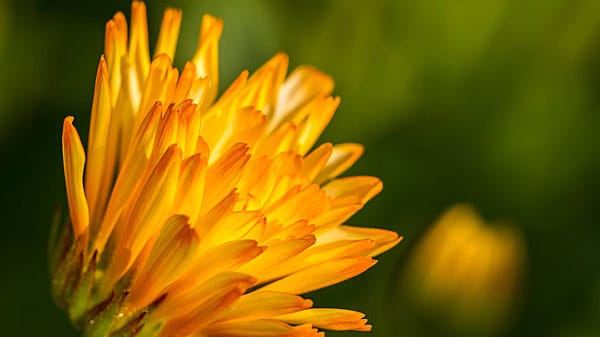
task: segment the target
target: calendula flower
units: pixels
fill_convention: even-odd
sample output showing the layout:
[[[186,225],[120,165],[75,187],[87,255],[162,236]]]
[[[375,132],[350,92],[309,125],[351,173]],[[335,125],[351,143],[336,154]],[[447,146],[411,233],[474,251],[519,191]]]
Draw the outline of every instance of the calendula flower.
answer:
[[[117,13],[106,25],[105,53],[98,65],[86,153],[71,116],[63,121],[63,157],[70,221],[52,256],[53,288],[57,301],[68,311],[72,322],[90,336],[323,336],[319,329],[369,331],[364,314],[350,310],[317,308],[301,294],[332,285],[362,273],[375,263],[374,256],[395,246],[400,240],[397,234],[387,230],[346,226],[344,222],[382,189],[382,184],[376,177],[360,176],[337,178],[361,156],[364,148],[358,144],[314,145],[338,106],[339,98],[330,96],[334,85],[330,77],[311,67],[301,66],[286,76],[288,60],[285,54],[277,54],[251,76],[245,70],[218,99],[218,42],[224,25],[221,20],[205,14],[196,52],[181,72],[172,66],[182,13],[174,9],[166,9],[153,57],[149,53],[145,4],[135,1],[129,28],[123,13]]]
[[[486,223],[471,207],[464,205],[457,205],[445,212],[416,246],[404,270],[405,276],[401,287],[414,298],[415,305],[422,314],[435,318],[439,326],[443,326],[444,336],[463,336],[468,335],[493,336],[508,326],[507,319],[513,307],[522,272],[524,260],[524,244],[520,232],[514,226]]]

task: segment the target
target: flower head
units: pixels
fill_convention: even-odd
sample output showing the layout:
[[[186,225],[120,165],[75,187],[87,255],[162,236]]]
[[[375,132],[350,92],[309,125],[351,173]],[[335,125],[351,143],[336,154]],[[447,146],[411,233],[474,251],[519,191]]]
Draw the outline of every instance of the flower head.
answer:
[[[68,310],[72,321],[91,336],[234,336],[315,336],[324,334],[317,329],[370,331],[362,313],[348,310],[312,308],[313,302],[298,295],[346,280],[369,269],[375,262],[372,257],[396,245],[401,240],[396,233],[380,229],[352,227],[342,224],[382,189],[378,178],[363,176],[336,178],[359,158],[364,149],[358,144],[323,144],[312,149],[339,104],[339,98],[330,96],[334,85],[330,77],[311,67],[301,66],[287,76],[287,55],[277,54],[251,76],[245,70],[218,99],[218,44],[223,25],[219,19],[205,14],[196,52],[180,73],[172,64],[182,13],[174,9],[166,9],[153,58],[149,53],[145,4],[135,1],[129,29],[123,13],[117,13],[106,25],[105,53],[98,66],[86,154],[71,116],[63,121],[63,159],[71,227],[67,225],[66,238],[57,246],[53,261],[53,290],[58,302]]]

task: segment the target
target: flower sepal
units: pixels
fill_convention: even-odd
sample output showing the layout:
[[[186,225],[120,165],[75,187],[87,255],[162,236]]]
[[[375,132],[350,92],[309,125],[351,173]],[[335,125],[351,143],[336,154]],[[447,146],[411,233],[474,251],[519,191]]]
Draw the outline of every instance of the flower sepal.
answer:
[[[127,299],[130,293],[128,290],[118,291],[112,292],[108,299],[92,308],[85,314],[82,328],[84,337],[155,337],[160,331],[163,325],[153,322],[147,322],[146,318],[150,312],[163,302],[166,295],[162,296],[146,307],[134,312],[129,312]]]
[[[150,311],[158,306],[164,299],[166,295],[160,297],[147,306],[134,312],[128,309],[127,302],[129,291],[120,284],[109,295],[104,301],[98,303],[96,297],[94,286],[98,280],[99,274],[97,270],[98,256],[97,251],[86,257],[82,238],[74,240],[70,224],[64,227],[58,240],[58,220],[53,225],[51,237],[49,243],[49,265],[52,278],[52,291],[55,302],[61,307],[68,311],[70,320],[74,326],[83,331],[83,337],[154,337],[161,329],[163,324],[151,324],[145,327],[145,318]]]

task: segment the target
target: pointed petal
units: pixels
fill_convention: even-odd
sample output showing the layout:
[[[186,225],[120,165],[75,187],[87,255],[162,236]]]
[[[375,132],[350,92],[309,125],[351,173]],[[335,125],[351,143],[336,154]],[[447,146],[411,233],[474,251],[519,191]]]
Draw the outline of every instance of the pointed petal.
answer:
[[[145,74],[145,79],[138,113],[134,127],[135,131],[145,117],[147,113],[157,101],[161,102],[167,106],[170,102],[167,101],[167,93],[170,88],[174,92],[176,84],[176,79],[169,79],[171,68],[171,60],[164,54],[159,54],[152,62],[149,68],[149,72]]]
[[[309,267],[315,266],[328,261],[349,257],[364,256],[371,252],[377,244],[374,240],[368,239],[359,239],[355,240],[345,240],[333,241],[326,244],[316,244],[303,251],[280,262],[268,272],[262,274],[261,279],[269,278],[274,279],[295,273]]]
[[[191,334],[200,330],[205,326],[209,324],[211,320],[221,312],[234,303],[244,292],[245,288],[241,286],[240,287],[228,290],[227,293],[214,295],[202,302],[193,310],[186,313],[167,322],[165,327],[160,332],[158,337],[189,336]]]
[[[231,309],[223,313],[218,319],[221,322],[229,320],[244,321],[262,319],[294,312],[312,307],[312,301],[303,298],[299,296],[286,293],[265,291],[263,292],[252,292],[244,295],[236,302],[235,306]]]
[[[255,320],[244,322],[228,322],[212,324],[204,329],[201,335],[217,337],[324,337],[324,334],[317,331],[309,325],[291,326],[280,321],[272,320]]]
[[[265,214],[270,221],[276,220],[285,225],[289,225],[301,220],[305,220],[310,221],[327,209],[329,200],[324,192],[320,189],[318,185],[312,184],[292,195],[286,196],[282,198],[283,200],[265,209]]]
[[[193,224],[196,222],[200,209],[204,192],[205,181],[207,166],[207,159],[201,154],[196,154],[187,158],[183,162],[178,184],[174,213],[179,214],[186,214],[189,218],[189,222]]]
[[[328,162],[331,156],[333,151],[333,147],[331,143],[324,143],[314,150],[304,158],[303,163],[304,172],[310,181],[315,181],[313,182],[318,183],[315,179],[323,169]]]
[[[250,157],[247,153],[248,149],[247,145],[243,144],[235,144],[224,154],[220,158],[210,165],[207,172],[206,181],[205,194],[202,207],[206,211],[211,209],[236,187],[236,185],[240,178],[242,170],[245,165],[248,161]],[[211,154],[211,158],[217,157]]]
[[[373,240],[377,243],[374,248],[363,253],[365,256],[376,256],[390,249],[400,242],[403,238],[395,232],[388,230],[376,228],[368,228],[348,226],[342,226],[330,229],[319,233],[319,245],[323,244],[324,245],[332,242],[344,240],[363,240],[365,239]]]
[[[118,230],[116,234],[118,240],[112,260],[107,269],[106,276],[106,284],[110,286],[125,274],[148,241],[158,232],[170,213],[174,200],[181,163],[181,150],[174,144],[164,155],[143,183],[139,183],[128,200],[120,220],[123,226],[117,226]]]
[[[113,19],[109,20],[106,25],[105,32],[105,55],[109,74],[112,102],[115,105],[121,86],[122,77],[123,57],[127,51],[127,22],[125,17],[122,12],[119,12],[114,15]]]
[[[177,43],[180,27],[182,14],[181,10],[171,8],[167,8],[164,13],[155,52],[155,57],[164,53],[172,60],[174,59],[175,51]]]
[[[90,209],[90,216],[92,223],[96,223],[100,221],[103,215],[112,182],[117,146],[116,141],[109,138],[109,130],[112,111],[112,107],[107,66],[103,56],[99,63],[96,79],[94,96],[93,100],[88,141],[88,156],[85,177],[85,189]]]
[[[143,265],[139,266],[130,288],[131,290],[128,300],[135,309],[141,308],[156,299],[166,287],[176,280],[196,261],[197,255],[197,250],[200,240],[196,233],[188,224],[187,217],[180,215],[174,215],[166,221],[160,233],[156,242],[153,246],[149,256]]]
[[[223,225],[223,224],[232,212],[233,207],[236,203],[238,195],[233,191],[232,191],[211,209],[200,217],[197,222],[192,225],[203,240],[202,249],[207,249],[211,247],[215,244],[215,238]]]
[[[260,140],[256,146],[255,153],[256,156],[268,155],[271,156],[287,151],[294,150],[298,132],[298,126],[292,122],[288,122],[283,124],[265,137]]]
[[[197,76],[200,77],[205,77],[209,79],[209,87],[207,95],[207,103],[212,103],[217,94],[219,77],[218,70],[218,43],[222,32],[223,26],[223,21],[212,16],[205,14],[202,21],[201,27],[201,31],[197,49],[193,59],[196,66]]]
[[[251,106],[269,116],[270,111],[275,103],[277,93],[284,79],[287,70],[288,60],[287,55],[282,53],[278,53],[254,73],[249,79],[245,88],[239,95],[239,107]]]
[[[350,196],[355,198],[363,204],[364,204],[371,199],[381,191],[383,187],[381,180],[375,177],[367,176],[353,176],[336,179],[329,182],[323,186],[323,190],[332,198],[337,199],[348,197]]]
[[[308,292],[326,287],[346,280],[362,273],[377,262],[369,257],[355,257],[353,258],[348,258],[333,260],[305,269],[262,287],[259,291],[278,291],[299,294]]]
[[[305,237],[281,242],[277,244],[271,245],[260,255],[240,268],[239,271],[257,277],[258,283],[262,283],[284,275],[278,270],[282,262],[298,254],[314,244],[316,240],[313,235],[306,235]]]
[[[154,146],[155,135],[158,125],[162,109],[160,104],[155,104],[153,110],[149,112],[139,129],[131,145],[120,170],[114,186],[111,195],[102,224],[95,240],[94,249],[102,252],[107,241],[113,230],[120,215],[135,187],[138,183],[147,177],[146,170],[151,151]]]
[[[184,275],[179,278],[167,291],[172,297],[176,297],[180,295],[188,292],[194,288],[221,273],[231,270],[236,270],[241,266],[250,261],[258,256],[264,251],[265,247],[258,246],[257,242],[253,240],[238,240],[224,243],[218,246],[212,248],[198,258],[207,263],[196,264]]]
[[[199,285],[197,284],[188,291],[181,293],[176,293],[167,289],[168,294],[164,301],[151,315],[159,320],[167,319],[175,317],[185,317],[198,318],[194,311],[203,311],[206,309],[214,309],[215,301],[220,301],[228,297],[232,292],[236,294],[236,300],[240,296],[250,287],[255,284],[256,279],[246,274],[235,272],[223,272],[206,281]],[[212,316],[218,312],[209,312]],[[220,307],[221,311],[226,308]]]
[[[299,124],[297,143],[297,149],[299,153],[303,155],[307,153],[314,144],[329,123],[339,105],[340,101],[339,97],[328,97],[316,99],[303,108],[301,114],[306,114],[306,118]]]
[[[191,62],[187,61],[182,71],[177,83],[173,101],[176,103],[180,103],[186,99],[190,98],[190,90],[193,84],[196,79],[196,72],[195,65]]]
[[[133,69],[135,76],[135,80],[139,87],[142,87],[148,73],[150,65],[149,46],[148,39],[146,7],[144,3],[140,1],[132,1],[131,17],[131,31],[129,49],[129,62]]]
[[[87,233],[89,222],[89,211],[83,185],[83,174],[85,159],[85,153],[78,134],[72,123],[74,118],[70,116],[65,118],[63,125],[62,146],[64,171],[70,216],[75,238],[79,238],[82,234]]]
[[[129,208],[125,212],[125,222],[128,226],[124,233],[123,242],[126,246],[131,247],[133,254],[137,254],[149,236],[158,230],[169,214],[174,201],[176,188],[180,170],[181,162],[181,151],[175,144],[167,150],[167,151],[158,163],[145,184],[140,188],[138,192],[134,192],[135,199],[129,204]]]
[[[324,168],[323,168],[315,179],[315,183],[320,184],[336,177],[351,167],[360,157],[364,151],[364,147],[359,144],[349,143],[334,145],[332,152]]]
[[[334,84],[332,79],[327,75],[312,67],[306,66],[302,66],[295,69],[287,78],[279,90],[276,107],[274,114],[270,121],[269,129],[273,130],[284,122],[304,118],[303,116],[297,116],[298,112],[313,99],[329,96],[333,90]]]
[[[331,330],[343,330],[366,331],[371,331],[371,326],[366,324],[367,320],[363,318],[366,316],[362,313],[350,310],[339,309],[313,308],[279,316],[275,318],[287,323],[296,325],[309,323],[319,328]]]

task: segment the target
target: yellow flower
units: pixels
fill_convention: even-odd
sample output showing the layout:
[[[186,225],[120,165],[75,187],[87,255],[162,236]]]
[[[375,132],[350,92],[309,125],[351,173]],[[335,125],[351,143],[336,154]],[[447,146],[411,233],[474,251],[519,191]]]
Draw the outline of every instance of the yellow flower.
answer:
[[[301,66],[286,76],[288,61],[286,54],[277,54],[251,76],[245,70],[216,101],[218,86],[218,44],[223,25],[219,19],[205,14],[196,53],[180,72],[172,66],[182,13],[174,9],[166,9],[153,58],[149,54],[145,4],[133,1],[130,29],[123,14],[118,12],[106,25],[105,53],[98,66],[86,155],[71,116],[63,124],[63,158],[71,227],[66,225],[65,238],[59,242],[52,257],[54,295],[59,303],[68,310],[71,320],[89,336],[240,336],[323,336],[317,329],[369,331],[364,314],[349,310],[312,308],[313,302],[298,295],[346,280],[365,271],[376,262],[372,257],[391,248],[401,240],[396,233],[380,229],[351,227],[342,224],[382,189],[382,184],[376,177],[360,176],[337,178],[361,156],[364,147],[357,144],[322,145],[312,148],[338,106],[339,98],[330,96],[334,85],[330,77],[311,67]]]
[[[500,330],[506,328],[508,319],[514,303],[522,271],[524,256],[524,245],[520,232],[516,228],[506,225],[489,225],[471,207],[464,205],[457,205],[446,211],[417,245],[406,266],[404,283],[401,287],[414,298],[415,305],[421,312],[441,318],[437,325],[448,324],[443,329],[445,335],[454,335],[463,336],[468,334],[481,336],[494,335]]]

